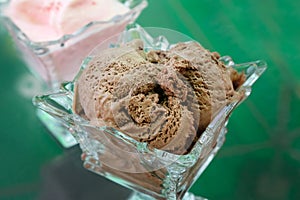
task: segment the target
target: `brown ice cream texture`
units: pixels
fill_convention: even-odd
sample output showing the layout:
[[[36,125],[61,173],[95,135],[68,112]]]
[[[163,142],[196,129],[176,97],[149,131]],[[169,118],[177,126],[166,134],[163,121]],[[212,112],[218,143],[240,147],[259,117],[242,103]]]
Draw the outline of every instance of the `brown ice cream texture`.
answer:
[[[168,50],[153,50],[145,51],[142,40],[135,40],[119,47],[104,50],[93,56],[76,82],[74,102],[74,109],[76,113],[86,118],[92,124],[98,126],[110,126],[140,142],[147,142],[149,146],[176,154],[187,154],[194,144],[219,110],[230,102],[237,98],[241,98],[235,89],[245,81],[245,76],[226,66],[219,60],[219,54],[205,49],[198,43],[193,41],[175,44]]]

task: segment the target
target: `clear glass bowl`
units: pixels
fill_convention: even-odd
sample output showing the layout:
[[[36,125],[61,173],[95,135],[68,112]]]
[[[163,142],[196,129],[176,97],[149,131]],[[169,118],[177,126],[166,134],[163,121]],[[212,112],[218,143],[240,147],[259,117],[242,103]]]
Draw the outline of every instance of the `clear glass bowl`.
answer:
[[[135,191],[129,199],[133,200],[140,199],[204,199],[187,192],[192,185],[199,177],[209,164],[223,144],[227,131],[226,127],[230,115],[237,106],[250,95],[252,85],[259,78],[266,68],[266,63],[262,61],[257,61],[239,64],[235,64],[232,59],[228,56],[221,57],[220,60],[229,68],[233,68],[240,72],[244,72],[246,76],[246,81],[236,90],[242,98],[234,100],[220,110],[213,119],[192,148],[187,154],[181,155],[174,154],[160,149],[151,148],[144,142],[139,142],[120,131],[108,126],[95,126],[74,111],[74,87],[78,77],[89,62],[94,53],[102,49],[99,47],[90,54],[85,60],[82,65],[81,70],[75,80],[61,85],[60,92],[37,96],[33,100],[34,105],[59,120],[67,127],[77,140],[83,152],[82,159],[84,163],[84,167],[119,184],[132,189]],[[167,49],[175,42],[184,42],[192,39],[183,35],[167,29],[155,28],[142,28],[138,25],[130,28],[122,34],[118,35],[118,40],[108,40],[100,46],[105,48],[117,46],[121,43],[127,42],[137,38],[141,39],[144,43],[146,49]],[[164,33],[163,37],[154,33]]]
[[[26,34],[16,25],[12,19],[4,15],[4,10],[10,4],[10,0],[5,0],[0,2],[0,18],[2,22],[8,30],[21,53],[23,58],[31,72],[50,86],[50,88],[55,88],[59,87],[60,83],[64,81],[72,81],[79,69],[82,61],[86,56],[94,47],[95,43],[99,43],[109,37],[123,30],[129,24],[133,22],[147,5],[147,0],[120,0],[124,5],[130,9],[127,13],[115,16],[111,19],[107,21],[92,21],[71,34],[63,35],[59,39],[51,41],[36,42],[29,39]]]
[[[44,86],[45,90],[50,90],[54,91],[58,89],[61,83],[65,81],[71,81],[78,72],[82,61],[90,51],[94,48],[95,44],[99,43],[109,37],[124,30],[127,25],[135,21],[135,20],[147,5],[147,0],[120,0],[124,5],[130,9],[127,13],[115,16],[111,19],[107,21],[92,21],[71,34],[64,35],[56,40],[50,41],[36,42],[29,39],[26,34],[16,25],[12,19],[4,15],[4,10],[10,4],[10,0],[0,1],[0,21],[7,29],[11,35],[14,42],[22,57],[30,71],[41,81],[36,83]],[[62,146],[67,148],[77,144],[77,143],[73,136],[60,123],[43,111],[38,109],[37,111],[37,115],[41,121],[58,141]]]

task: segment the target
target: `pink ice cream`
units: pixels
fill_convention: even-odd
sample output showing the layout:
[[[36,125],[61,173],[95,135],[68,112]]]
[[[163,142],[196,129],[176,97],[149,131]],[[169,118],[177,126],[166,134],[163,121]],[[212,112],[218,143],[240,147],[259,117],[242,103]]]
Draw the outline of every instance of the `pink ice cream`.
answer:
[[[137,4],[132,5],[130,0],[123,2],[116,0],[12,0],[3,6],[0,3],[1,15],[10,18],[4,21],[22,54],[23,58],[32,72],[45,81],[50,87],[55,88],[63,81],[72,81],[79,69],[82,61],[95,46],[106,39],[123,31],[128,24],[133,22],[147,5],[147,1],[144,0]],[[20,30],[16,29],[11,22],[12,21]],[[85,26],[91,22],[96,22],[89,26]],[[27,37],[23,37],[24,33]]]
[[[42,41],[55,40],[66,34],[70,34],[92,21],[106,21],[114,17],[114,16],[123,14],[129,11],[128,7],[116,0],[42,0],[12,0],[9,7],[5,10],[5,14],[10,17],[23,32],[32,40],[37,42]]]

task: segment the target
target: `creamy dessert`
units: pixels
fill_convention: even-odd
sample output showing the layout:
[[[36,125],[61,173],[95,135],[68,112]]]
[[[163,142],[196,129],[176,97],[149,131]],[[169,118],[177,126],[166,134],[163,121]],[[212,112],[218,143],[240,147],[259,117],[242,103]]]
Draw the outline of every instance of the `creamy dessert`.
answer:
[[[185,184],[190,185],[200,174],[201,170],[209,160],[209,156],[221,141],[217,141],[224,132],[223,128],[224,119],[220,120],[220,126],[207,132],[206,129],[220,110],[231,103],[240,101],[243,97],[243,93],[237,92],[237,88],[244,83],[246,76],[225,65],[220,61],[218,53],[208,51],[195,41],[174,44],[169,50],[153,50],[145,49],[142,40],[134,40],[119,47],[107,49],[94,54],[76,81],[73,102],[73,110],[93,126],[85,125],[80,126],[88,136],[81,144],[84,151],[82,158],[85,162],[83,167],[114,180],[122,179],[120,183],[152,196],[158,199],[176,199],[170,195],[174,195],[180,199],[188,188]],[[146,143],[149,149],[158,149],[171,154],[148,152],[128,144],[117,132],[119,131],[142,144]],[[202,146],[199,152],[193,148],[198,142]],[[115,138],[113,134],[118,134]]]
[[[4,11],[4,15],[9,16],[20,29],[33,41],[40,42],[52,40],[56,40],[66,34],[71,34],[92,21],[106,21],[111,19],[115,16],[124,14],[129,11],[129,8],[117,0],[108,0],[110,1],[102,0],[11,0],[9,6]]]
[[[218,60],[219,54],[210,52],[196,42],[178,43],[167,51],[157,50],[144,51],[142,41],[135,40],[120,47],[105,50],[94,56],[80,76],[76,83],[74,106],[74,111],[89,120],[92,125],[113,127],[140,142],[146,142],[151,147],[167,151],[176,154],[187,154],[219,110],[230,102],[242,97],[234,90],[245,81],[245,76],[227,67]]]

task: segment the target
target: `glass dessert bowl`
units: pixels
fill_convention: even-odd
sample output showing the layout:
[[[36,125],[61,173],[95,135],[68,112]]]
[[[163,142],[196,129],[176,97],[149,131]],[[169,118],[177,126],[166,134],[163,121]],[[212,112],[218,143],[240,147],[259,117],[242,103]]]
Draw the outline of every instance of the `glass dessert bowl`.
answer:
[[[78,74],[73,81],[62,84],[59,92],[37,96],[33,99],[34,105],[51,115],[67,127],[79,143],[82,150],[82,158],[85,168],[135,191],[129,199],[203,199],[187,192],[192,185],[199,177],[222,146],[227,132],[226,126],[231,113],[238,105],[250,95],[251,87],[266,69],[266,65],[263,61],[235,64],[229,56],[219,57],[218,54],[209,52],[196,42],[184,35],[171,30],[159,28],[142,28],[136,25],[102,43],[94,49],[84,61]],[[100,110],[94,111],[95,107]]]
[[[95,44],[99,43],[109,37],[125,29],[127,25],[133,22],[147,5],[147,0],[116,0],[107,2],[102,0],[92,1],[106,5],[105,11],[100,14],[94,13],[95,9],[84,13],[84,18],[78,10],[72,10],[76,1],[52,1],[22,0],[5,0],[0,2],[0,19],[2,24],[6,27],[29,70],[40,80],[40,84],[44,86],[45,90],[50,90],[54,91],[59,88],[60,84],[65,81],[71,81],[77,73],[80,67],[82,61],[89,52],[93,49]],[[76,142],[72,136],[53,118],[40,110],[37,110],[37,114],[43,123],[54,135],[57,140],[65,147],[73,146]],[[73,29],[65,30],[68,24],[73,24]],[[69,14],[64,14],[55,13],[60,9]],[[120,7],[120,11],[111,7],[116,4]],[[56,37],[52,36],[56,30],[58,32]],[[55,31],[52,30],[52,26],[57,25]],[[84,1],[82,5],[88,4],[89,1]],[[48,3],[48,6],[42,7],[40,6]],[[54,21],[50,18],[58,16]],[[106,18],[101,20],[104,15],[107,14]],[[99,20],[95,20],[99,16],[96,15],[100,15]],[[86,21],[91,18],[93,21]],[[76,20],[80,21],[80,26]],[[64,3],[67,5],[63,8]],[[89,7],[84,7],[85,10]]]

